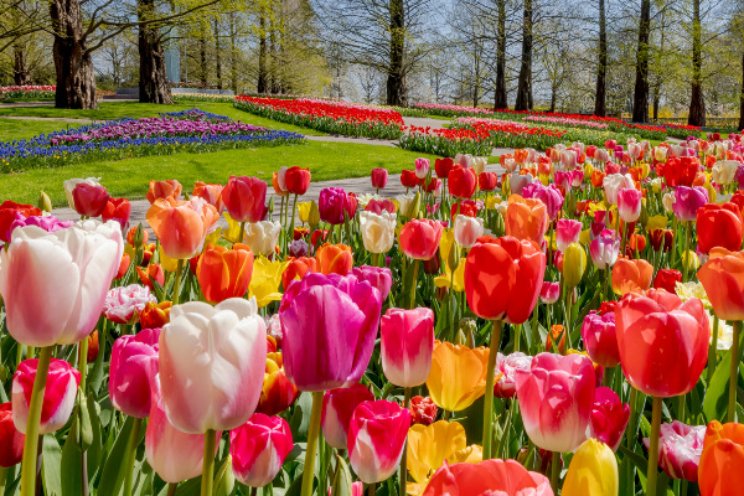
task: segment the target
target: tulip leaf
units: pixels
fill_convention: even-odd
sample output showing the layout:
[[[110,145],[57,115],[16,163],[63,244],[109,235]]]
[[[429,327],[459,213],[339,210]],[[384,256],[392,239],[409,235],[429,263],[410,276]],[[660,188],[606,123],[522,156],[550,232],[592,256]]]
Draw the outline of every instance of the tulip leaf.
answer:
[[[72,421],[73,425],[70,430],[61,452],[61,472],[63,475],[61,481],[61,494],[64,496],[75,496],[83,494],[82,487],[82,460],[83,452],[80,448],[77,438],[78,426],[79,424],[77,414],[75,414]]]
[[[45,496],[63,496],[62,487],[61,468],[62,450],[56,438],[52,435],[44,435],[43,441],[42,482]]]
[[[731,353],[726,353],[722,360],[717,365],[709,384],[703,400],[703,413],[708,421],[716,419],[722,420],[726,417],[726,413],[728,397],[728,384],[730,372],[731,358]],[[741,384],[741,374],[738,379]]]
[[[134,418],[127,417],[104,463],[98,494],[114,496],[118,495],[121,489],[124,479],[126,468],[126,463],[124,463],[127,447],[133,426]]]
[[[214,490],[214,495],[219,496],[229,496],[233,491],[235,484],[235,478],[232,469],[232,459],[230,455],[227,455],[221,465],[218,469],[215,475]]]
[[[348,465],[342,457],[337,454],[336,457],[336,468],[332,486],[332,494],[335,496],[352,496],[352,477]]]

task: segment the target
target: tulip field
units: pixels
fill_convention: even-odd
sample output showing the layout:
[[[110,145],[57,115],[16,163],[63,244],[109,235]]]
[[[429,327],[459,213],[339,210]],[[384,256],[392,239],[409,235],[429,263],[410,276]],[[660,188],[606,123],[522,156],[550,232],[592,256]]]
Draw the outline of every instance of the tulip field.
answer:
[[[133,199],[111,195],[104,178],[69,178],[58,186],[77,219],[63,219],[43,193],[37,205],[5,200],[0,204],[0,496],[230,496],[550,496],[734,496],[744,494],[744,373],[741,344],[744,296],[744,134],[703,135],[699,129],[645,129],[664,136],[654,144],[617,122],[536,113],[513,119],[446,105],[434,110],[459,116],[448,129],[409,128],[396,110],[302,100],[238,97],[235,107],[299,126],[348,135],[400,140],[404,147],[436,153],[440,158],[414,160],[398,177],[382,166],[370,172],[371,194],[326,184],[309,198],[314,165],[275,166],[271,180],[236,174],[223,182],[154,180],[142,184],[138,197],[146,198],[144,218],[133,215]],[[196,152],[253,141],[299,142],[302,135],[243,123],[203,111],[192,110],[153,117],[113,120],[3,144],[0,155],[4,175],[37,166],[60,167],[107,153],[162,154],[170,147]],[[510,147],[492,166],[486,157],[495,146]],[[393,181],[400,182],[405,194],[389,195]],[[692,134],[684,139],[665,139],[681,131]]]

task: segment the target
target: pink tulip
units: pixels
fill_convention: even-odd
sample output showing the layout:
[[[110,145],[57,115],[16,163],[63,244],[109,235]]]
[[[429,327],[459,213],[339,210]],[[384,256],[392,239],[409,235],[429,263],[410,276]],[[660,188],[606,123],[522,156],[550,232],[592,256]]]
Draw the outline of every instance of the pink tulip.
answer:
[[[374,401],[374,397],[367,387],[358,383],[347,387],[337,388],[326,391],[323,398],[321,422],[324,437],[329,445],[337,449],[345,449],[347,444],[348,427],[353,413],[357,406],[364,401]]]
[[[124,335],[116,339],[112,348],[109,375],[109,395],[113,406],[127,415],[138,418],[143,418],[147,416],[151,408],[151,382],[158,371],[158,344],[160,329],[145,329],[134,335]]]
[[[572,219],[563,218],[558,220],[557,220],[555,229],[556,237],[556,243],[558,250],[562,252],[565,251],[568,246],[573,243],[578,242],[582,227],[582,222]]]
[[[400,407],[397,403],[384,400],[362,402],[355,410],[350,421],[347,447],[351,466],[361,481],[368,484],[380,482],[390,477],[396,470],[400,462],[410,424],[410,414],[408,410]]]
[[[559,189],[553,184],[546,186],[542,185],[539,181],[524,186],[521,191],[521,195],[525,198],[534,198],[539,200],[546,205],[548,215],[551,220],[556,218],[557,214],[560,212],[564,202],[564,198]]]
[[[599,235],[592,240],[589,246],[589,252],[593,262],[598,269],[603,270],[607,268],[612,267],[618,258],[620,246],[620,241],[616,232],[609,229],[603,229]]]
[[[554,496],[549,479],[540,473],[529,471],[521,464],[515,460],[488,459],[477,463],[458,463],[450,465],[446,462],[431,476],[422,496]]]
[[[302,279],[291,284],[285,293],[279,309],[282,326],[283,359],[287,375],[301,391],[321,391],[355,383],[359,381],[366,370],[373,350],[378,328],[381,308],[381,293],[369,283],[354,276],[325,275],[318,273],[309,273]]]
[[[107,293],[103,308],[103,313],[106,318],[115,323],[124,324],[130,324],[137,321],[140,313],[148,303],[157,303],[155,296],[150,293],[150,289],[146,286],[135,284],[127,286],[111,288]]]
[[[390,308],[381,319],[381,355],[384,374],[391,383],[398,386],[409,388],[418,386],[424,383],[428,377],[431,366],[434,341],[434,314],[432,309],[420,307],[410,310]]]
[[[635,188],[635,184],[632,177],[628,174],[613,173],[607,172],[607,174],[603,180],[603,185],[606,198],[608,203],[612,205],[617,205],[617,198],[618,192],[622,189],[631,188]]]
[[[400,247],[404,254],[416,260],[428,260],[435,256],[438,250],[443,228],[440,222],[430,219],[412,219],[401,227],[399,237]]]
[[[256,299],[230,298],[213,307],[204,302],[191,302],[172,307],[169,321],[159,335],[159,364],[163,403],[170,422],[182,432],[197,434],[212,430],[228,430],[240,426],[254,413],[262,390],[267,350],[264,319],[258,314]]]
[[[44,434],[55,432],[66,424],[72,412],[80,379],[80,373],[66,361],[52,358],[49,366],[43,400],[39,433]],[[39,359],[26,359],[19,364],[13,376],[11,397],[13,421],[18,431],[24,434],[26,433],[30,402]]]
[[[109,197],[106,188],[99,184],[94,185],[82,182],[76,185],[72,191],[74,206],[76,212],[82,216],[89,217],[97,217],[101,215],[106,207]]]
[[[230,452],[232,459],[232,469],[237,479],[244,484],[251,487],[262,487],[272,482],[278,473],[287,456],[293,447],[292,434],[288,423],[284,418],[255,413],[246,423],[230,432]]]
[[[544,304],[554,304],[559,299],[560,295],[560,283],[556,282],[544,281],[541,288],[540,295],[540,301]]]
[[[575,450],[585,439],[590,420],[596,380],[594,368],[590,359],[583,355],[573,354],[563,356],[549,353],[539,353],[532,361],[530,370],[517,370],[516,375],[517,395],[523,419],[525,430],[534,444],[540,448],[555,452],[566,452]]]
[[[350,219],[354,217],[356,209],[356,202],[351,195],[348,195],[343,188],[332,187],[322,188],[319,194],[318,203],[319,212],[321,220],[333,225],[343,224],[346,219]]]
[[[361,281],[367,281],[380,292],[382,301],[386,300],[390,292],[392,285],[392,274],[389,268],[365,265],[362,266],[354,267],[351,273]]]
[[[697,210],[708,202],[708,193],[703,187],[699,186],[692,187],[682,186],[676,186],[674,193],[674,198],[673,211],[678,220],[685,221],[695,221],[697,217]]]
[[[621,219],[626,223],[635,222],[639,219],[641,212],[641,205],[642,193],[638,190],[634,188],[622,188],[617,193],[617,199],[618,213]]]
[[[430,167],[430,161],[425,158],[417,158],[415,161],[415,166],[416,176],[420,179],[424,179],[428,174]]]
[[[388,179],[388,173],[387,169],[383,168],[376,168],[371,171],[371,179],[372,187],[376,189],[383,189],[386,187]]]
[[[614,312],[607,312],[601,315],[595,311],[590,311],[584,319],[581,330],[581,334],[584,346],[590,357],[594,362],[605,367],[611,368],[616,366],[620,363],[620,359],[616,335],[615,316]]]
[[[622,403],[618,395],[611,389],[607,387],[598,387],[595,391],[594,404],[593,402],[591,417],[591,437],[598,439],[614,450],[617,450],[626,428],[630,414],[630,409],[628,404]]]
[[[455,239],[459,245],[465,248],[471,248],[476,242],[476,240],[484,234],[484,222],[483,218],[467,216],[459,214],[455,217],[454,226],[454,233]]]
[[[160,478],[169,483],[176,483],[196,477],[202,473],[205,441],[205,434],[192,434],[181,431],[171,424],[165,412],[156,378],[153,384],[153,397],[145,437],[145,452],[148,464],[153,468]],[[215,432],[214,435],[217,441],[221,436],[221,432]],[[215,442],[215,456],[219,446],[219,442]]]
[[[662,424],[660,428],[659,447],[659,465],[670,478],[677,479],[683,479],[693,482],[698,482],[698,469],[700,458],[702,454],[706,429],[706,425],[692,426],[674,420],[673,422]],[[644,437],[644,444],[649,445],[649,439]]]
[[[255,223],[263,220],[267,211],[266,202],[267,184],[263,181],[255,177],[237,176],[231,176],[222,191],[221,196],[222,202],[230,215],[236,222],[248,222]]]
[[[109,287],[118,270],[123,251],[123,243],[119,224],[112,221],[104,224],[91,220],[68,228],[49,233],[34,225],[15,229],[10,244],[0,252],[0,291],[5,305],[7,330],[16,341],[29,346],[44,347],[56,344],[74,344],[86,337],[94,328],[100,316]]]
[[[511,193],[514,194],[521,195],[525,187],[533,182],[534,178],[529,174],[521,174],[517,172],[513,172],[509,177],[509,182]]]
[[[494,386],[494,395],[501,398],[510,398],[516,395],[516,374],[518,370],[530,371],[533,357],[520,352],[514,352],[508,355],[498,353],[496,361],[496,375],[497,379]]]

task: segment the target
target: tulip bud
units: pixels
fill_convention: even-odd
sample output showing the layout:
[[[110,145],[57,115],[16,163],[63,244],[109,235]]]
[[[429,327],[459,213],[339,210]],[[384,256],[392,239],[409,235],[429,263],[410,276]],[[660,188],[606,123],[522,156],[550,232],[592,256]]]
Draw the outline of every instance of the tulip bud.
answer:
[[[320,212],[317,204],[313,199],[310,203],[309,211],[307,221],[311,229],[315,229],[320,222]]]
[[[619,489],[619,478],[616,457],[612,450],[602,442],[594,439],[587,439],[575,452],[568,469],[562,492],[563,496],[617,496]]]
[[[341,449],[346,448],[349,422],[356,407],[364,401],[373,401],[374,397],[367,387],[360,384],[355,384],[349,387],[337,388],[326,391],[323,398],[322,414],[321,421],[323,433],[327,443],[334,448]]]
[[[284,418],[256,413],[244,424],[230,432],[230,452],[232,459],[232,468],[235,475],[243,484],[252,487],[262,487],[270,483],[275,478],[287,456],[293,447],[292,434],[288,423]]]
[[[587,261],[586,253],[583,247],[577,243],[571,243],[566,249],[563,254],[563,269],[562,271],[564,284],[567,290],[573,290],[580,282],[586,269]]]
[[[51,200],[48,194],[44,191],[40,191],[39,199],[38,202],[38,206],[42,211],[47,212],[51,212],[53,208]]]

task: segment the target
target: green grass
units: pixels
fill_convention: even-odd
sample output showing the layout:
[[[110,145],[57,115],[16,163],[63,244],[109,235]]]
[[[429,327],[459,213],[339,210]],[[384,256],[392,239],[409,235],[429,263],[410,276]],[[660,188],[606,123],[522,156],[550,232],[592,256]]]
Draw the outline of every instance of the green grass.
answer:
[[[0,200],[8,199],[20,202],[36,203],[40,190],[47,192],[56,206],[65,205],[65,198],[62,184],[65,179],[77,177],[102,177],[102,182],[114,197],[144,198],[150,180],[177,178],[188,192],[196,180],[224,184],[230,175],[250,175],[269,180],[273,171],[282,166],[301,165],[312,171],[314,181],[366,176],[374,167],[386,167],[391,173],[398,172],[405,167],[411,167],[417,157],[426,155],[392,147],[358,144],[317,142],[307,142],[306,144],[250,148],[198,154],[183,153],[164,156],[142,157],[117,161],[102,161],[77,164],[56,168],[42,168],[0,176]]]
[[[52,132],[64,129],[70,124],[57,121],[41,121],[14,119],[8,119],[0,116],[0,141],[6,141],[30,138],[39,134]]]

